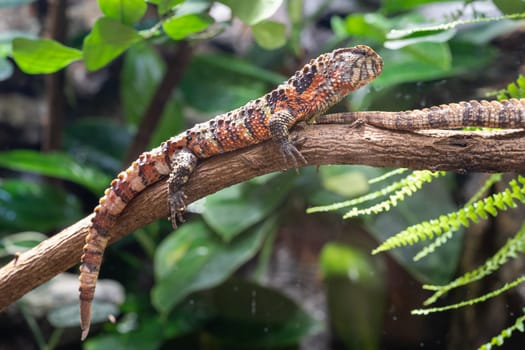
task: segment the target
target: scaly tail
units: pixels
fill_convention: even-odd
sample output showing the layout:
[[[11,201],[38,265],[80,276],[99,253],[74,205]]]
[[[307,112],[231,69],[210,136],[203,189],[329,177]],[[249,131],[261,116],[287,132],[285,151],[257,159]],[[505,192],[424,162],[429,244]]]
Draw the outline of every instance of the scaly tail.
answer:
[[[91,305],[93,298],[104,251],[110,238],[109,234],[119,216],[130,201],[146,187],[156,182],[171,172],[168,163],[171,158],[175,144],[168,141],[161,146],[147,153],[142,154],[129,168],[119,174],[117,178],[113,180],[109,188],[105,190],[105,195],[100,199],[99,204],[94,210],[94,215],[89,230],[81,259],[80,274],[80,298],[80,318],[82,333],[81,339],[84,340],[88,336],[91,320]]]

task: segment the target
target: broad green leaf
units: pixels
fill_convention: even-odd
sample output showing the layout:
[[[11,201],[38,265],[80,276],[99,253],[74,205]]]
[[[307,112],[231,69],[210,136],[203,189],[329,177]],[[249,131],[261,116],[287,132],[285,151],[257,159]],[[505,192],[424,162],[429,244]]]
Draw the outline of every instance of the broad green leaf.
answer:
[[[379,42],[383,42],[387,32],[391,24],[389,20],[380,14],[353,14],[346,17],[345,24],[346,34],[348,35],[365,37],[373,39]]]
[[[379,52],[384,60],[385,65],[382,73],[372,84],[379,89],[383,89],[390,86],[406,82],[423,81],[433,80],[476,70],[489,63],[494,56],[494,50],[489,47],[480,47],[464,43],[458,44],[454,44],[450,41],[451,55],[451,60],[447,69],[445,65],[447,61],[447,54],[439,44],[433,44],[429,47],[429,51],[425,52],[423,56],[418,56],[422,53],[421,49],[419,52],[408,50],[386,50]],[[438,59],[436,62],[429,62],[428,60],[434,53]]]
[[[8,79],[13,74],[14,68],[11,62],[8,60],[4,58],[0,57],[0,81]]]
[[[0,32],[0,57],[12,56],[12,41],[16,38],[37,39],[34,34],[18,30],[9,30]]]
[[[177,5],[183,2],[185,0],[156,0],[152,3],[157,3],[158,5],[158,13],[161,15],[165,13]]]
[[[286,41],[286,28],[284,24],[279,22],[271,21],[262,21],[252,26],[252,30],[254,38],[258,45],[265,49],[270,50],[276,49],[285,45]]]
[[[104,15],[109,18],[114,19],[126,25],[132,25],[142,17],[146,11],[147,5],[144,0],[97,0],[99,7]]]
[[[0,167],[8,168],[14,170],[33,172],[43,175],[55,177],[71,181],[84,186],[96,194],[100,194],[108,184],[110,180],[107,176],[92,168],[80,165],[64,153],[42,153],[30,150],[15,150],[0,153]]]
[[[155,92],[166,70],[165,63],[156,51],[149,45],[145,42],[132,46],[125,55],[120,79],[122,83],[120,93],[125,117],[127,122],[133,125],[138,125],[151,98]]]
[[[145,43],[131,47],[125,57],[121,77],[121,100],[123,104],[124,114],[129,124],[138,125],[142,117],[165,72],[165,64],[154,49]],[[156,147],[163,141],[176,134],[184,128],[184,119],[182,113],[182,104],[174,92],[171,97],[165,105],[159,122],[151,139],[150,148]]]
[[[423,63],[428,63],[437,67],[438,67],[444,71],[447,71],[451,69],[452,62],[452,58],[450,50],[449,45],[445,43],[431,42],[419,42],[419,43],[404,47],[405,51],[410,53],[414,58]]]
[[[33,180],[25,180],[12,179],[0,181],[0,231],[9,232],[32,230],[37,230],[41,232],[45,232],[59,228],[77,220],[83,215],[81,205],[77,198],[65,192],[63,189],[43,183],[39,183]]]
[[[220,191],[207,197],[204,205],[205,209],[203,213],[203,217],[207,224],[222,237],[225,241],[229,241],[251,226],[259,222],[266,217],[273,211],[287,198],[288,194],[294,183],[295,175],[291,171],[282,176],[274,178],[266,184],[262,185],[255,185],[250,183],[246,183],[235,185]]]
[[[303,338],[321,331],[321,325],[308,314],[290,298],[278,291],[249,282],[236,279],[232,279],[208,292],[204,297],[208,296],[210,307],[216,315],[205,323],[206,333],[219,344],[221,349],[295,349]]]
[[[232,9],[232,13],[248,25],[253,25],[272,16],[282,4],[283,0],[253,0],[249,1],[243,0],[221,0],[220,2],[228,6]]]
[[[156,284],[152,292],[152,302],[156,309],[165,314],[170,312],[176,304],[192,292],[212,287],[224,281],[241,265],[253,256],[258,250],[267,234],[275,228],[275,220],[268,220],[255,229],[240,236],[228,243],[221,240],[217,237],[201,222],[191,223],[184,225],[174,233],[167,237],[158,247],[154,261]]]
[[[83,48],[84,59],[88,70],[96,70],[102,68],[122,53],[132,45],[142,40],[142,37],[134,29],[119,22],[113,19],[105,17],[101,17],[96,22],[90,34],[84,39]]]
[[[17,38],[13,40],[13,58],[22,71],[28,74],[43,74],[56,72],[71,63],[82,58],[82,52],[76,49],[71,48],[49,39],[37,39]]]
[[[393,40],[388,40],[383,44],[386,48],[394,50],[419,43],[443,43],[447,42],[456,35],[456,29],[448,29],[450,30],[436,31],[430,32],[423,35],[418,35],[422,32],[415,33],[411,36],[401,38],[403,39]]]
[[[213,21],[209,16],[201,14],[185,14],[187,15],[177,16],[171,17],[164,21],[162,26],[165,32],[172,38],[176,40],[180,40],[185,38],[189,35],[199,32],[207,28]]]

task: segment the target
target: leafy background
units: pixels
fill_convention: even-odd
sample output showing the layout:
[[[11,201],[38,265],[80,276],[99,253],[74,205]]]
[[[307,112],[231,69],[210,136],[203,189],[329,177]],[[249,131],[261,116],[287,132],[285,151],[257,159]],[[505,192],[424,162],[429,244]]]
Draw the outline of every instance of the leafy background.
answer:
[[[89,213],[112,177],[136,155],[131,152],[139,132],[146,132],[144,150],[188,127],[260,96],[292,74],[306,59],[338,47],[367,43],[379,52],[385,61],[384,73],[372,84],[349,96],[336,110],[401,110],[494,95],[523,73],[523,23],[516,18],[525,11],[522,1],[369,1],[227,0],[216,3],[190,0],[120,1],[104,0],[67,4],[67,28],[62,41],[39,38],[56,18],[55,8],[26,0],[0,1],[0,148],[0,254],[4,262]],[[446,175],[425,186],[404,203],[380,215],[343,222],[336,213],[306,215],[306,207],[336,202],[381,189],[382,185],[367,182],[386,170],[359,166],[332,166],[264,176],[222,191],[192,205],[187,223],[173,233],[167,220],[156,222],[136,231],[107,250],[93,313],[96,326],[85,344],[79,343],[76,268],[35,290],[1,315],[0,344],[2,348],[50,348],[125,349],[192,348],[213,349],[252,348],[279,349],[476,348],[513,322],[524,303],[522,289],[470,308],[426,316],[412,315],[411,310],[419,308],[430,293],[421,289],[421,284],[442,285],[485,260],[520,226],[524,213],[519,210],[470,227],[427,258],[414,263],[411,256],[421,247],[410,247],[385,254],[370,255],[377,243],[413,224],[456,210],[485,182],[486,174]],[[444,303],[455,302],[480,293],[523,271],[522,259],[492,278],[445,296]],[[181,80],[169,87],[157,117],[151,119],[150,105],[173,72],[181,74]],[[508,348],[519,348],[524,338],[518,334],[503,344]],[[59,101],[51,99],[53,78],[58,82]],[[116,315],[116,323],[107,322],[107,314]],[[57,119],[57,104],[64,120]],[[486,17],[509,16],[490,21]],[[186,62],[179,51],[188,53]]]

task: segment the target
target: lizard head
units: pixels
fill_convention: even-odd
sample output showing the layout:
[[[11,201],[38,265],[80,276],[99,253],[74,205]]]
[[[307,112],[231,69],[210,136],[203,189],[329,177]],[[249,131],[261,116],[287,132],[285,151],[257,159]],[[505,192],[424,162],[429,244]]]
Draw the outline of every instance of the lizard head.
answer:
[[[344,48],[335,50],[328,54],[328,58],[329,64],[325,65],[326,68],[324,74],[331,83],[332,87],[335,91],[340,91],[343,96],[369,83],[382,73],[383,61],[377,53],[369,47],[364,45],[359,45],[351,48]]]

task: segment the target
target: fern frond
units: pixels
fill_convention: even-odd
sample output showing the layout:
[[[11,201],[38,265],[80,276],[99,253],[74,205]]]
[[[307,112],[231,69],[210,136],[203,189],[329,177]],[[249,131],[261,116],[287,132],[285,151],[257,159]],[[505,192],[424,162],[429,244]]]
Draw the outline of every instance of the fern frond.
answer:
[[[510,338],[513,332],[518,331],[523,333],[525,330],[525,309],[522,309],[524,315],[516,319],[515,323],[511,326],[502,330],[498,335],[492,338],[490,342],[483,345],[478,348],[478,350],[490,350],[494,346],[500,346],[504,344],[505,339]]]
[[[393,170],[382,175],[371,179],[368,182],[369,185],[374,184],[385,180],[386,179],[396,175],[399,175],[409,170],[406,168],[399,168],[394,170]]]
[[[414,256],[413,260],[418,261],[432,253],[438,248],[444,245],[450,239],[453,237],[453,231],[448,231],[438,237],[431,243],[423,248]],[[484,183],[478,190],[469,200],[464,206],[467,206],[480,199],[486,192],[491,186],[500,181],[502,177],[502,173],[497,173],[491,175],[486,179]]]
[[[426,170],[422,170],[420,171],[414,171],[409,175],[377,191],[349,200],[324,206],[311,207],[307,209],[307,213],[332,211],[351,206],[356,206],[356,205],[383,197],[393,192],[398,191],[389,198],[395,197],[396,198],[406,195],[410,195],[422,186],[426,182],[430,182],[434,178],[445,175],[447,173],[442,171],[437,172],[433,172]],[[349,212],[343,217],[348,219]],[[391,199],[385,201],[391,203]],[[397,193],[402,193],[401,195]]]
[[[477,223],[481,219],[487,219],[489,215],[496,216],[499,211],[517,207],[516,200],[525,203],[525,178],[518,176],[517,181],[514,179],[509,182],[509,186],[502,192],[496,193],[490,196],[466,206],[459,210],[440,217],[411,226],[397,234],[389,238],[372,252],[374,254],[402,246],[412,245],[421,240],[431,239],[435,236],[441,235],[444,232],[455,231],[461,227],[469,227],[471,222]]]
[[[520,254],[525,253],[525,222],[518,232],[503,245],[491,258],[487,259],[483,265],[457,278],[453,281],[443,286],[431,285],[423,285],[423,288],[427,290],[435,290],[434,294],[424,302],[424,305],[428,305],[433,303],[440,297],[451,290],[465,285],[481,279],[496,271],[510,259],[516,259]]]
[[[496,174],[491,174],[484,183],[478,190],[468,201],[465,205],[466,206],[467,206],[473,203],[481,198],[489,189],[491,187],[502,179],[502,173],[494,173]]]
[[[405,199],[405,196],[410,197],[425,184],[430,182],[436,178],[444,175],[447,173],[443,171],[434,172],[426,170],[419,171],[415,171],[406,177],[381,190],[373,193],[374,194],[379,193],[383,196],[389,193],[394,192],[389,198],[368,208],[359,209],[354,207],[342,217],[345,219],[363,215],[377,214],[381,212],[386,211],[393,207],[397,206],[397,204]],[[377,199],[380,196],[376,196]]]
[[[437,307],[424,309],[420,309],[412,310],[410,314],[417,315],[427,315],[431,313],[440,312],[449,310],[453,309],[457,309],[466,306],[471,306],[478,303],[483,302],[489,299],[497,296],[517,286],[525,281],[525,275],[521,276],[513,281],[506,284],[500,288],[491,292],[485,294],[479,297],[467,300],[454,304],[448,305],[441,307]]]
[[[453,231],[447,231],[447,232],[441,235],[428,245],[426,246],[413,257],[413,261],[417,262],[418,261],[424,257],[432,253],[438,248],[444,245],[450,239],[453,237]]]

